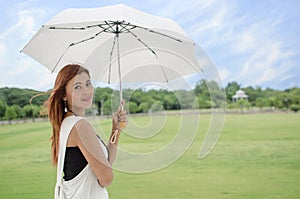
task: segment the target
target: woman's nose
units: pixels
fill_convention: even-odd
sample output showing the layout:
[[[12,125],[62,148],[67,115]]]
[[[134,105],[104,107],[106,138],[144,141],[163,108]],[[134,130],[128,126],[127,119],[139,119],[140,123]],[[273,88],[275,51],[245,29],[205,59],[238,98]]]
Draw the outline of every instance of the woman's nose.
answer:
[[[93,90],[93,88],[89,86],[84,86],[83,89],[84,87],[83,92],[83,94],[88,95],[86,94],[91,94]]]
[[[85,86],[83,88],[83,94],[86,95],[89,93],[89,88]]]

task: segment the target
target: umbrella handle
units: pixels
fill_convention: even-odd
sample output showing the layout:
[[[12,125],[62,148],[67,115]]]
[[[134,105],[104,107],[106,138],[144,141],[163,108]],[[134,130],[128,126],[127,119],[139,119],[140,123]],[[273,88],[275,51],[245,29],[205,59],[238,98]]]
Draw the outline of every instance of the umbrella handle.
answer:
[[[116,141],[117,139],[118,130],[119,132],[118,127],[113,133],[113,134],[110,139],[110,141],[113,145]]]
[[[113,144],[116,142],[118,134],[118,132],[122,129],[126,127],[126,122],[121,122],[123,121],[119,122],[118,122],[116,130],[113,132],[113,134],[110,139],[110,142]],[[124,109],[122,101],[123,101],[123,100],[120,101],[120,106],[122,112]]]

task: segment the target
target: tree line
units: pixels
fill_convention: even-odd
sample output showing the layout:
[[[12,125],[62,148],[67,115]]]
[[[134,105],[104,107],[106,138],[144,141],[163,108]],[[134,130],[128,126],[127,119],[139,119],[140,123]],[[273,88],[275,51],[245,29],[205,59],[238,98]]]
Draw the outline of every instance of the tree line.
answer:
[[[228,109],[239,108],[249,108],[253,107],[260,108],[268,108],[284,110],[290,110],[297,112],[300,108],[300,89],[296,87],[290,88],[283,90],[277,90],[269,88],[263,89],[260,86],[252,87],[253,86],[243,87],[236,82],[229,82],[225,88],[221,88],[215,81],[207,82],[201,79],[192,90],[177,90],[173,91],[165,90],[147,90],[139,89],[135,90],[129,89],[124,89],[123,96],[127,102],[125,108],[131,113],[144,113],[152,111],[191,109],[199,109],[222,108],[227,107]],[[0,120],[7,120],[43,117],[47,117],[47,111],[43,104],[49,98],[49,92],[44,93],[36,90],[4,87],[0,89]],[[99,115],[109,115],[112,111],[112,107],[118,107],[118,92],[108,87],[104,88],[95,88],[94,101],[94,105],[92,111]],[[248,99],[240,100],[233,102],[232,97],[240,88],[248,95]]]

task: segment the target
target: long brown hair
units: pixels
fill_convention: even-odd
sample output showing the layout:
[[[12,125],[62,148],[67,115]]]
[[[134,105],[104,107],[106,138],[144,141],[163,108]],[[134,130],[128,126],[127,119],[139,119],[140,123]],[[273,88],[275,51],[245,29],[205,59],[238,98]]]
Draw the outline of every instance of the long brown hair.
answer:
[[[89,71],[83,67],[77,64],[69,64],[60,70],[56,78],[54,87],[49,98],[47,102],[49,119],[52,125],[52,129],[53,129],[52,135],[50,139],[52,142],[52,159],[53,165],[57,165],[58,157],[59,142],[60,128],[65,115],[64,108],[65,108],[65,104],[63,100],[65,98],[66,94],[66,86],[69,81],[78,74],[82,73],[83,72],[87,73],[90,78],[90,76]]]

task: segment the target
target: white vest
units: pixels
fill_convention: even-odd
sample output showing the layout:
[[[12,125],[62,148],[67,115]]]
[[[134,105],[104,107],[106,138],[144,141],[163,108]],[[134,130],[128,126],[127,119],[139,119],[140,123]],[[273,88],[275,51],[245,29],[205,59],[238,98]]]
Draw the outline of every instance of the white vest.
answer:
[[[70,133],[74,125],[80,120],[86,118],[74,116],[71,116],[64,119],[62,123],[60,131],[58,160],[57,169],[57,180],[55,188],[55,194],[54,198],[57,199],[108,199],[108,194],[105,188],[103,188],[99,185],[96,177],[91,168],[88,164],[77,176],[72,179],[68,181],[64,181],[63,176],[63,170],[65,155],[67,141]],[[106,151],[103,152],[106,156],[108,155]],[[101,147],[104,148],[104,146]]]

